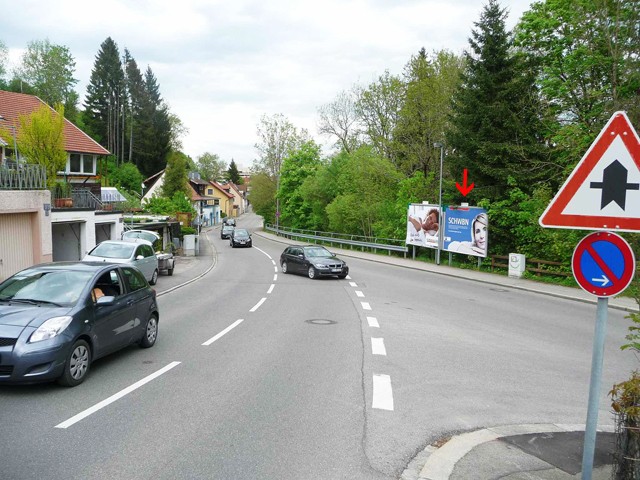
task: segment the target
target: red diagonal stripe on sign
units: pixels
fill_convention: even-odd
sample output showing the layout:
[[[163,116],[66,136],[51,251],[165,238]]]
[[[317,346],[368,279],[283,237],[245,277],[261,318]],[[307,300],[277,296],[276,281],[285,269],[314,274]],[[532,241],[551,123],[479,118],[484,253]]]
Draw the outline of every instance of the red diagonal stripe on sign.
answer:
[[[586,250],[592,257],[598,266],[602,269],[604,273],[610,280],[614,279],[618,281],[620,280],[613,272],[606,263],[602,260],[598,254],[593,248],[592,244],[586,245]],[[615,282],[611,281],[612,285]]]

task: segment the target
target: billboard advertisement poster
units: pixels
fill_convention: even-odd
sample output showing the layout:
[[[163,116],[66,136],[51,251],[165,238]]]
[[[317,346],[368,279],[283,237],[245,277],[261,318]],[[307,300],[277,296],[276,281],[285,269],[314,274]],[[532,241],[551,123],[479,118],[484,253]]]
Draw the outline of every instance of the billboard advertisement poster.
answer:
[[[438,231],[440,223],[440,207],[437,205],[423,204],[410,204],[408,209],[407,220],[407,231],[406,244],[437,249],[439,245],[439,235]]]
[[[463,207],[449,206],[446,211],[445,220],[443,249],[447,251],[481,257],[487,257],[488,241],[488,217],[485,209],[477,207]]]

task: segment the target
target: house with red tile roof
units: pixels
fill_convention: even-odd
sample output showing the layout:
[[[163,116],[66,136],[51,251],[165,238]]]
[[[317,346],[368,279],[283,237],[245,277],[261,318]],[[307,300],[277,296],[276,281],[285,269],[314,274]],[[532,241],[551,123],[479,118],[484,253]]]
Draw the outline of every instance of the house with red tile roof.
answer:
[[[108,151],[66,119],[64,123],[64,146],[67,156],[66,168],[58,173],[58,178],[69,183],[72,188],[72,195],[64,205],[58,202],[46,188],[44,169],[37,165],[31,165],[20,153],[18,137],[20,132],[20,115],[29,115],[46,104],[36,96],[0,90],[0,127],[11,135],[7,139],[0,134],[0,224],[8,227],[0,229],[0,258],[11,260],[0,264],[0,281],[19,270],[36,263],[61,260],[81,260],[88,251],[103,240],[120,238],[123,228],[121,212],[108,210],[102,200],[101,189],[97,168],[99,159],[109,155]],[[24,175],[25,181],[15,182],[11,179]],[[42,174],[34,175],[30,173],[40,170]]]

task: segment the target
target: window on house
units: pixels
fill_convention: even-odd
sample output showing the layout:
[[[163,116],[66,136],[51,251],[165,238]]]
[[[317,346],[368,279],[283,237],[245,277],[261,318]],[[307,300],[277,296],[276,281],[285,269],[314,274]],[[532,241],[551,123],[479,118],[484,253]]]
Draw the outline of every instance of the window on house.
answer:
[[[95,174],[95,168],[94,166],[95,156],[86,154],[71,153],[69,156],[69,173],[76,173],[87,174],[91,175]]]
[[[213,189],[207,189],[207,195],[213,195]]]

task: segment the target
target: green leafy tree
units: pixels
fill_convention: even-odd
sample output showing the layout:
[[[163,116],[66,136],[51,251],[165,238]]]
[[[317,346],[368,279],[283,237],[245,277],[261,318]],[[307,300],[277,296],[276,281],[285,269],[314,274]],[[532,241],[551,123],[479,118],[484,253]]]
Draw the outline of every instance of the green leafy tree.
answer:
[[[190,197],[190,191],[188,187],[187,164],[187,156],[179,152],[172,152],[168,159],[167,166],[165,171],[162,189],[162,196],[169,198],[171,198],[178,192],[182,193],[185,196]]]
[[[451,98],[458,87],[463,66],[462,58],[444,50],[428,56],[424,48],[412,58],[405,68],[406,96],[399,114],[397,125],[393,133],[393,147],[397,154],[397,165],[407,176],[416,171],[421,171],[425,179],[435,172],[439,172],[439,151],[433,148],[434,142],[443,142],[443,136],[448,127],[448,119],[451,114]]]
[[[361,147],[351,154],[346,154],[338,161],[339,167],[337,178],[337,187],[339,192],[326,208],[329,227],[332,231],[368,236],[375,236],[380,228],[380,223],[385,216],[389,203],[393,204],[397,186],[401,178],[391,161],[381,156],[370,146]]]
[[[63,104],[66,117],[74,122],[78,112],[78,95],[74,88],[78,81],[74,78],[75,66],[75,61],[67,46],[51,44],[48,39],[43,41],[34,41],[29,43],[26,50],[22,56],[22,62],[17,71],[18,78],[32,87],[34,93],[50,106]]]
[[[276,183],[267,173],[257,173],[252,175],[251,184],[252,188],[248,195],[249,200],[251,203],[255,212],[262,217],[266,223],[275,223],[276,203],[275,205]]]
[[[0,88],[8,91],[8,85],[6,76],[8,72],[8,58],[9,60],[8,49],[5,43],[0,39]]]
[[[493,200],[500,199],[509,188],[508,178],[512,177],[521,188],[534,185],[547,175],[542,167],[545,163],[545,147],[541,133],[539,98],[532,72],[521,58],[512,54],[512,40],[505,28],[506,11],[500,7],[496,0],[489,0],[482,13],[469,41],[472,52],[465,52],[466,66],[462,78],[462,84],[455,95],[450,129],[447,134],[448,147],[452,149],[448,159],[453,177],[462,180],[462,169],[468,169],[471,181],[475,182],[475,188],[464,201],[473,201],[483,197]]]
[[[125,127],[125,114],[127,107],[126,87],[123,67],[117,45],[109,36],[102,44],[96,58],[87,89],[87,95],[84,103],[85,111],[83,118],[83,122],[89,133],[103,146],[122,161],[123,153],[123,131]]]
[[[360,135],[356,105],[357,89],[349,91],[344,91],[339,94],[334,101],[319,108],[318,111],[320,117],[319,126],[319,132],[324,136],[333,137],[337,140],[335,144],[340,150],[344,150],[348,153],[354,150],[360,143],[359,137]]]
[[[397,77],[386,71],[378,79],[378,81],[371,84],[366,88],[360,89],[356,103],[356,110],[359,121],[363,126],[365,137],[379,154],[387,158],[393,162],[397,162],[397,157],[393,148],[393,133],[396,127],[400,110],[405,97],[405,87],[403,82]]]
[[[200,174],[201,178],[208,180],[216,181],[222,178],[226,165],[224,161],[220,159],[218,155],[209,152],[205,152],[197,158],[195,168]]]
[[[254,171],[261,172],[266,174],[275,180],[279,177],[283,159],[301,143],[302,137],[294,125],[283,114],[277,114],[270,117],[263,115],[258,126],[258,136],[260,140],[255,146],[259,153],[259,157],[254,164]]]
[[[135,192],[135,194],[140,194],[142,187],[142,183],[144,179],[135,164],[128,162],[124,162],[119,166],[115,167],[113,171],[110,175],[110,182],[114,185],[122,188],[129,192]]]
[[[538,79],[545,102],[549,105],[549,121],[546,133],[550,143],[558,146],[556,159],[562,179],[568,175],[615,110],[626,110],[633,123],[640,124],[640,59],[637,54],[640,49],[640,10],[636,1],[622,0],[548,0],[533,3],[516,28],[516,44],[538,69]]]
[[[20,124],[17,135],[17,142],[20,155],[26,157],[30,163],[36,163],[45,167],[47,176],[47,183],[50,188],[55,184],[57,172],[65,169],[67,158],[64,141],[64,107],[60,105],[56,111],[46,105],[41,105],[38,109],[29,115],[19,115]],[[3,131],[2,136],[6,138]]]
[[[311,213],[309,206],[304,201],[305,199],[301,188],[306,178],[315,175],[321,165],[320,148],[314,141],[308,141],[292,152],[284,159],[281,172],[280,187],[277,194],[281,202],[281,223],[296,228],[306,228],[306,219]]]

